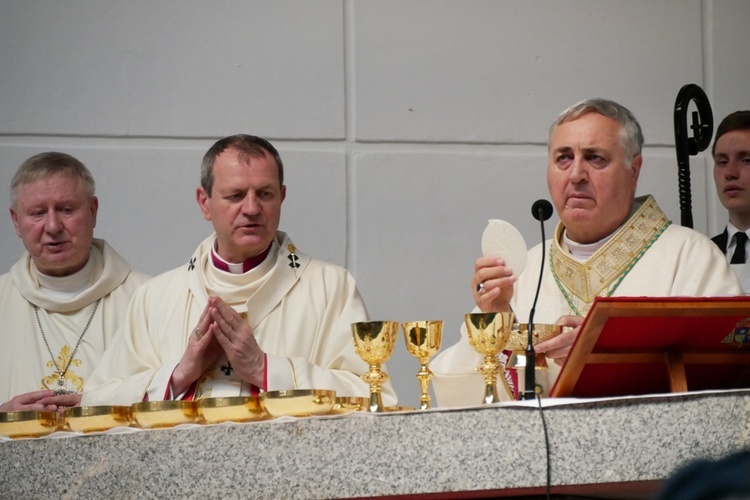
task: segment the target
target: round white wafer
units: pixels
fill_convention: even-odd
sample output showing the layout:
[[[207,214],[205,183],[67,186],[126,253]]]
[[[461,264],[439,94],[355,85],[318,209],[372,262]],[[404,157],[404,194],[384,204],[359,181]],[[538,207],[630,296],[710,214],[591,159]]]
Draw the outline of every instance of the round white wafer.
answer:
[[[527,260],[527,247],[524,239],[520,232],[511,224],[502,220],[493,219],[488,221],[488,225],[485,230],[482,237],[482,251],[484,256],[495,256],[503,258],[506,265],[512,269],[515,276],[519,276],[525,268]]]

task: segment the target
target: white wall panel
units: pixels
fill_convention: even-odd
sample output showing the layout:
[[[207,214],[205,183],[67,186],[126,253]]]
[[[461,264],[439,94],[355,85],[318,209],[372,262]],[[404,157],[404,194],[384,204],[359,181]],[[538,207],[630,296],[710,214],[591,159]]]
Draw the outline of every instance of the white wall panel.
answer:
[[[743,0],[712,0],[710,4],[708,23],[710,27],[707,43],[712,63],[712,105],[714,109],[716,126],[727,114],[740,109],[750,109],[750,30],[750,2]]]
[[[580,1],[475,1],[469,2],[425,0],[407,2],[388,0],[354,2],[356,45],[355,111],[357,140],[368,141],[416,141],[544,143],[549,116],[586,97],[605,97],[615,99],[629,107],[641,120],[651,143],[672,144],[673,138],[671,109],[680,86],[686,83],[702,83],[702,44],[700,0]]]
[[[242,131],[278,138],[343,138],[344,128],[343,12],[340,0],[319,0],[315,2],[230,0],[212,2],[173,0],[112,2],[11,0],[0,3],[0,124],[0,133],[191,137],[218,137]]]
[[[475,307],[469,290],[475,259],[481,255],[481,236],[489,218],[502,218],[520,228],[529,245],[541,239],[529,208],[537,198],[546,196],[546,154],[540,147],[538,152],[514,155],[494,154],[439,154],[420,152],[398,154],[362,153],[355,156],[356,232],[355,246],[357,250],[355,262],[359,286],[374,319],[406,321],[434,319],[445,319],[444,349],[456,342],[463,315]],[[418,368],[400,340],[389,368],[394,378],[408,381],[399,387],[399,393],[405,404],[417,404],[419,391],[414,375]]]

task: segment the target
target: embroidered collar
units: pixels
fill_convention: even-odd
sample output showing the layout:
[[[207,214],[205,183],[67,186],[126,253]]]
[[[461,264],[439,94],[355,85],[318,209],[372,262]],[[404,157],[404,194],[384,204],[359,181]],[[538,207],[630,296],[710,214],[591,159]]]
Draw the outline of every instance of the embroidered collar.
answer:
[[[577,261],[567,251],[562,244],[563,224],[559,223],[552,244],[550,254],[550,264],[553,275],[559,287],[575,314],[581,315],[587,311],[596,296],[610,296],[616,289],[622,280],[663,232],[671,223],[651,195],[635,199],[637,203],[642,203],[640,207],[610,239],[589,258],[582,262]]]

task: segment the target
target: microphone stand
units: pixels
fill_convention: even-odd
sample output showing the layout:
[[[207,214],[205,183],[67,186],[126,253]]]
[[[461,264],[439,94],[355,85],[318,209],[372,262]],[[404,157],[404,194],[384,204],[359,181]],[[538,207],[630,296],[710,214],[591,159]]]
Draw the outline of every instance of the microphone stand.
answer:
[[[546,243],[544,225],[545,217],[544,208],[540,205],[534,215],[540,221],[542,238],[542,257],[538,283],[534,300],[529,315],[527,345],[525,351],[525,380],[523,398],[525,400],[531,400],[535,399],[536,393],[535,370],[536,366],[536,356],[533,341],[533,330],[535,310],[540,290],[545,260],[545,251]]]

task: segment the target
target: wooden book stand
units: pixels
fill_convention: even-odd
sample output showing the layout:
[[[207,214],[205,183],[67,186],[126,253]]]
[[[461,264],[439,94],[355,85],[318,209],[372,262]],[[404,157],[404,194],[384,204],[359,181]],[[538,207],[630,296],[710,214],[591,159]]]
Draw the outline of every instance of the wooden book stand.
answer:
[[[550,392],[550,397],[601,397],[740,388],[750,388],[750,296],[689,298],[620,297],[597,298],[583,322],[579,333],[555,383]]]

